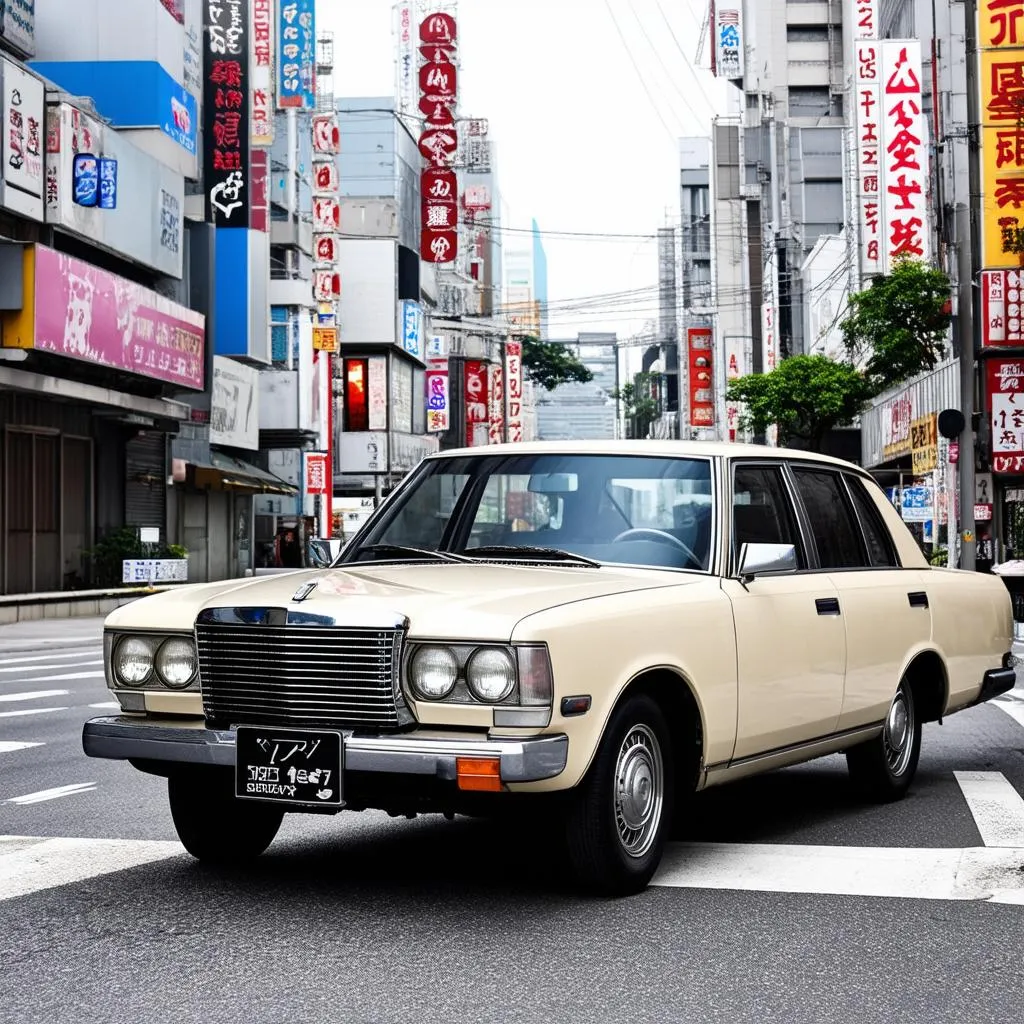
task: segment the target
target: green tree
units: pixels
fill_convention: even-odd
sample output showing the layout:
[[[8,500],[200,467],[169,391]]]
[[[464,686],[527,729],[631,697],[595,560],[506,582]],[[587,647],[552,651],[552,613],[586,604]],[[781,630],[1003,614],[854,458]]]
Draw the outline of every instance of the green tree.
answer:
[[[522,364],[527,377],[541,387],[550,391],[561,384],[573,382],[588,383],[593,379],[593,374],[573,353],[567,346],[557,343],[545,342],[536,337],[527,335],[516,338],[522,343]]]
[[[864,366],[864,373],[875,395],[898,385],[921,372],[932,369],[944,357],[948,330],[951,322],[950,283],[946,274],[919,261],[904,259],[896,263],[890,273],[876,277],[868,288],[849,297],[849,314],[840,326],[848,354],[853,363]]]
[[[850,424],[862,410],[871,396],[866,377],[851,364],[834,360],[822,355],[799,355],[784,360],[770,373],[747,375],[729,383],[726,399],[745,406],[744,424],[755,433],[763,433],[772,426],[777,426],[780,446],[800,442],[809,447],[819,447],[826,434],[833,428]]]
[[[644,438],[659,412],[658,402],[652,397],[653,391],[654,375],[647,373],[639,373],[634,377],[634,381],[612,391],[610,396],[621,403],[623,415],[630,427],[629,436],[633,438]]]

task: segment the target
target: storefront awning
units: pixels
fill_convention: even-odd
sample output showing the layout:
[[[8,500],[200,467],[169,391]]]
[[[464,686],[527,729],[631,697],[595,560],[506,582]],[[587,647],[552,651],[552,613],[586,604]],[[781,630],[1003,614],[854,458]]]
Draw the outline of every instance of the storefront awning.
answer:
[[[262,494],[297,495],[297,488],[271,473],[221,452],[211,451],[210,463],[188,463],[188,480],[198,489],[225,490],[241,493]]]

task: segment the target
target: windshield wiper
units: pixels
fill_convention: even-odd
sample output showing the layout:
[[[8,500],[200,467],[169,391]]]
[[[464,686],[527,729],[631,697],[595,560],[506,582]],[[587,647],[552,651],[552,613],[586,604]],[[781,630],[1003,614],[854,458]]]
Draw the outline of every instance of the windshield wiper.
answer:
[[[475,558],[482,558],[494,557],[499,558],[520,556],[537,559],[553,561],[566,561],[590,567],[601,567],[602,563],[562,549],[539,546],[490,545],[468,549]]]
[[[465,563],[472,563],[474,559],[463,555],[421,548],[412,546],[382,543],[369,545],[358,549],[358,552],[403,554],[429,558],[439,561]]]

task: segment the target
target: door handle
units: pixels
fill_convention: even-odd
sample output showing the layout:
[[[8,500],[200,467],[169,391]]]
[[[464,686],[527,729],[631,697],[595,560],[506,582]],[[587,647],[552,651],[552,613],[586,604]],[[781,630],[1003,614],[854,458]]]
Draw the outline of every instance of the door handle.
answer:
[[[909,592],[908,597],[910,606],[916,608],[929,608],[929,600],[926,592]]]
[[[838,598],[831,597],[829,598],[820,598],[816,599],[815,603],[818,615],[838,615],[841,613],[840,604]]]

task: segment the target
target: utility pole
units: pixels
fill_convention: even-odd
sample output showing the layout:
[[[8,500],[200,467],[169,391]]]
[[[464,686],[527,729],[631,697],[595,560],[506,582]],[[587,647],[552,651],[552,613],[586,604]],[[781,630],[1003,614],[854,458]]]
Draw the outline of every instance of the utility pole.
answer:
[[[981,270],[981,212],[983,205],[979,197],[975,210],[975,200],[982,192],[980,161],[982,129],[981,125],[978,68],[977,0],[965,0],[965,36],[967,89],[969,194],[966,203],[957,200],[955,214],[957,241],[959,289],[958,304],[960,359],[961,408],[965,423],[960,441],[959,466],[959,489],[960,569],[976,570],[976,526],[974,518],[975,483],[975,455],[974,406],[976,342],[976,326],[980,321],[980,293],[974,285]]]

